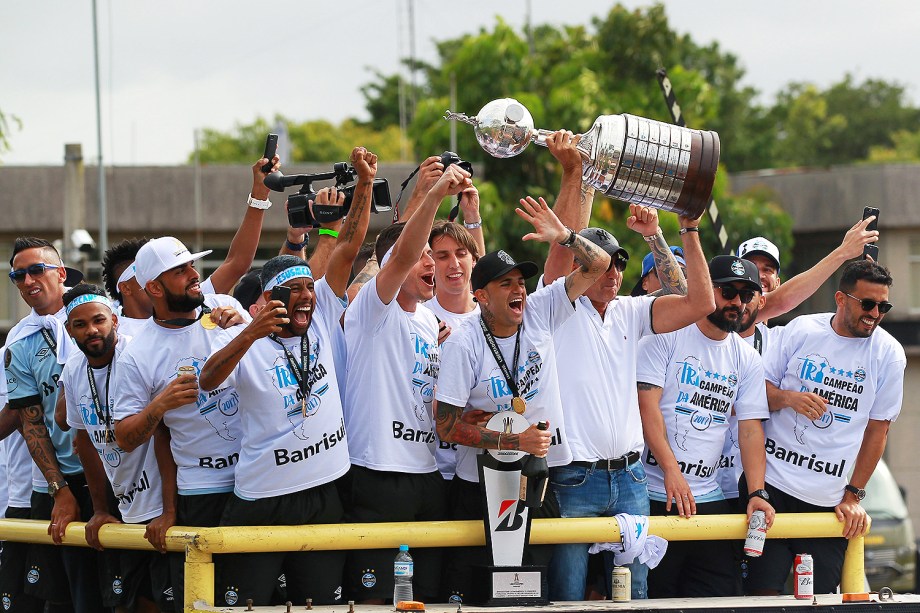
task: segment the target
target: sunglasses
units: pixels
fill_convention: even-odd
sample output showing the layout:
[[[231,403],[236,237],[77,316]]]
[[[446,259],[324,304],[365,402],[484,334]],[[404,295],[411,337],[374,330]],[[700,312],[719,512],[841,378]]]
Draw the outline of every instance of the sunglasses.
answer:
[[[868,312],[873,310],[877,306],[880,314],[884,314],[892,310],[893,304],[887,301],[876,302],[876,301],[869,299],[862,299],[845,292],[841,292],[845,295],[859,302],[860,302],[862,310]]]
[[[59,266],[42,263],[37,263],[26,267],[28,268],[13,270],[9,272],[9,277],[13,283],[20,284],[24,282],[27,274],[28,275],[34,278],[42,276],[47,269],[56,269],[61,267]]]
[[[743,304],[749,304],[753,299],[755,294],[755,290],[745,289],[740,290],[733,286],[727,285],[717,285],[716,288],[721,290],[722,297],[726,300],[733,300],[736,296],[740,296],[740,299]]]
[[[621,273],[627,268],[628,258],[624,257],[621,253],[617,253],[612,257],[611,266]]]

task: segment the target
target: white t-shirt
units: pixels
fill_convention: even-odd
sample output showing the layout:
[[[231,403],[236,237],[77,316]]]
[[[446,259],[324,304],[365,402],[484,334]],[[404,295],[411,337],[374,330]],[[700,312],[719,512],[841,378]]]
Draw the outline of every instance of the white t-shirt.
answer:
[[[719,465],[719,484],[726,499],[739,498],[738,485],[742,472],[740,450],[738,442],[738,433],[737,416],[733,414],[729,416],[729,428],[727,432]],[[760,323],[755,325],[760,332],[760,355],[764,357],[769,341],[768,340],[771,330],[764,323]],[[742,339],[757,350],[756,333]]]
[[[97,393],[101,402],[108,403],[108,407],[98,410],[93,399],[87,373],[87,358],[83,352],[75,352],[68,360],[62,373],[67,407],[67,423],[73,428],[86,431],[101,460],[106,476],[111,484],[123,519],[127,523],[141,523],[162,514],[162,486],[159,470],[153,448],[153,441],[149,440],[128,454],[116,444],[112,416],[116,398],[114,392],[114,372],[117,368],[117,361],[132,338],[119,334],[110,375],[109,368],[92,369]],[[107,378],[110,390],[107,395]]]
[[[242,428],[242,445],[236,472],[235,494],[243,499],[260,499],[304,490],[332,481],[347,472],[350,464],[340,395],[335,372],[333,337],[345,308],[323,278],[315,283],[316,305],[308,332],[310,395],[303,410],[301,393],[284,351],[278,343],[268,338],[259,339],[248,350],[222,386],[228,385],[236,389],[240,399],[240,417]],[[300,365],[301,361],[301,337],[279,339]],[[242,331],[239,325],[219,333],[214,352],[226,345]]]
[[[31,495],[33,490],[32,475],[34,463],[24,439],[20,433],[16,431],[3,441],[7,457],[8,475],[8,506],[15,508],[31,508]]]
[[[178,490],[182,494],[227,492],[233,489],[235,466],[239,458],[241,433],[239,418],[239,395],[232,387],[224,386],[212,392],[200,392],[197,402],[168,411],[162,420],[171,433],[171,448],[177,467]],[[116,421],[140,412],[175,378],[179,367],[192,366],[200,376],[201,366],[213,351],[221,329],[205,329],[199,322],[180,328],[166,328],[159,325],[151,318],[124,351],[115,368],[114,378],[117,403],[113,412]],[[212,294],[205,297],[208,307],[231,306],[240,310],[239,303],[230,296]]]
[[[832,313],[799,316],[784,328],[781,344],[772,342],[773,347],[765,357],[766,380],[783,389],[818,393],[828,401],[827,410],[817,422],[809,420],[788,407],[775,412],[765,428],[767,460],[766,481],[781,490],[808,503],[825,507],[835,507],[841,500],[869,419],[895,421],[901,410],[906,355],[900,344],[884,329],[878,328],[867,338],[840,337],[831,327]]]
[[[344,408],[352,463],[374,470],[408,473],[427,473],[437,470],[434,454],[436,441],[432,404],[434,384],[439,371],[438,323],[430,310],[420,303],[413,314],[402,310],[395,297],[388,305],[382,302],[376,290],[377,277],[365,284],[345,312],[345,335],[347,343],[347,379]]]
[[[653,384],[662,388],[660,408],[664,418],[667,440],[695,497],[711,493],[719,487],[717,471],[728,426],[728,419],[733,407],[739,420],[769,418],[761,358],[754,349],[733,333],[718,342],[704,335],[696,323],[674,332],[647,337],[640,341],[637,381]],[[664,475],[649,449],[643,455],[650,491],[665,494]]]
[[[425,306],[429,308],[437,318],[451,328],[451,333],[460,328],[465,321],[480,317],[481,310],[478,304],[474,304],[474,309],[466,313],[456,313],[446,310],[439,302],[436,294],[432,299],[426,302]],[[456,457],[458,445],[454,443],[448,443],[438,438],[435,456],[438,468],[444,478],[450,480],[454,477],[456,468]]]
[[[654,297],[619,297],[608,304],[603,320],[588,298],[582,296],[576,303],[575,313],[558,331],[555,340],[559,379],[564,382],[563,407],[566,417],[566,433],[573,458],[577,461],[593,461],[618,458],[632,451],[642,452],[644,441],[636,385],[638,339],[651,334],[651,307]]]
[[[149,318],[142,319],[129,317],[122,315],[118,315],[118,334],[131,337],[136,336],[139,332],[146,324]]]
[[[565,279],[561,278],[552,284],[529,295],[526,300],[523,323],[520,329],[520,348],[518,365],[512,364],[517,335],[496,339],[500,351],[511,372],[517,376],[520,393],[526,402],[525,418],[531,425],[543,420],[549,421],[553,438],[547,458],[548,466],[566,465],[573,460],[568,446],[557,373],[554,335],[575,312],[565,290]],[[436,392],[437,401],[464,407],[464,411],[479,410],[494,412],[511,410],[512,393],[487,343],[477,318],[466,322],[446,340],[442,348],[442,367]],[[467,481],[478,482],[477,455],[484,450],[460,445],[458,449],[456,475]]]

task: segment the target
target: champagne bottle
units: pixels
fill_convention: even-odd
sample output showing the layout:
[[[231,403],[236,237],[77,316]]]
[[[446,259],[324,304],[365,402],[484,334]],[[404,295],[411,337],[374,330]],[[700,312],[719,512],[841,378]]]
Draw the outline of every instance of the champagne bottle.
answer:
[[[538,508],[542,506],[548,483],[548,464],[545,456],[527,455],[524,460],[521,471],[519,497],[528,508]],[[547,430],[549,425],[547,421],[541,421],[536,425],[539,430]]]

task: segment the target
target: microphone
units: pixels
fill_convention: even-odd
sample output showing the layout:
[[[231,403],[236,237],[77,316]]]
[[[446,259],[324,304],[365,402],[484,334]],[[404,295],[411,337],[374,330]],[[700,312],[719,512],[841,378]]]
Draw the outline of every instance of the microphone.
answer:
[[[297,184],[298,175],[286,177],[279,171],[277,171],[267,175],[264,179],[265,186],[272,190],[282,192],[288,187]]]

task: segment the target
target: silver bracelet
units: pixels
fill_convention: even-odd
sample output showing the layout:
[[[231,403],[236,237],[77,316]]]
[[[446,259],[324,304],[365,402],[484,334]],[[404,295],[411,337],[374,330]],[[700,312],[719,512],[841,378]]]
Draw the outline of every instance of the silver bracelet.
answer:
[[[647,236],[643,235],[643,239],[648,243],[652,243],[657,242],[658,238],[662,236],[662,232],[660,227],[655,234]]]
[[[480,219],[479,221],[472,223],[468,223],[464,222],[464,227],[469,230],[480,228],[482,225],[482,220]]]

